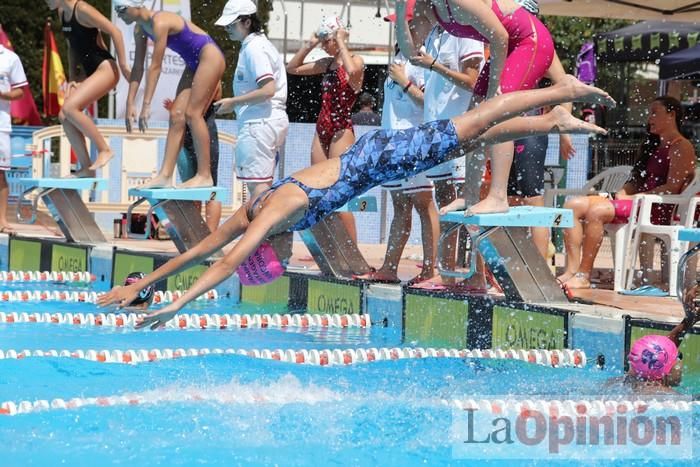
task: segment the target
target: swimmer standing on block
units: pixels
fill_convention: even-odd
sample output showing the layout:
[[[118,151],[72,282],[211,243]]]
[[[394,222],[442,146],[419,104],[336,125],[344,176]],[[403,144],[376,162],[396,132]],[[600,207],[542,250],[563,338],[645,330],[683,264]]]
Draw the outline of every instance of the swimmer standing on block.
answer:
[[[242,280],[252,284],[269,282],[282,274],[283,270],[274,251],[290,232],[309,228],[357,196],[383,183],[412,176],[460,155],[459,146],[468,152],[479,146],[540,133],[607,133],[604,129],[577,119],[559,106],[546,115],[533,117],[514,117],[530,109],[571,101],[616,104],[605,91],[581,83],[572,76],[566,81],[546,89],[509,93],[489,100],[476,109],[449,120],[439,120],[404,130],[378,130],[366,133],[343,156],[313,165],[275,183],[272,187],[244,205],[218,229],[185,253],[172,259],[143,279],[129,286],[115,289],[99,298],[97,303],[102,306],[116,304],[119,308],[128,305],[141,289],[201,261],[239,236],[239,241],[223,258],[207,269],[180,300],[144,317],[138,324],[139,328],[151,326],[152,330],[163,325],[188,303],[238,270]],[[284,261],[291,256],[291,251],[281,255]]]
[[[65,95],[65,101],[58,115],[66,135],[80,163],[80,169],[74,176],[79,177],[95,177],[95,169],[103,167],[113,158],[113,152],[91,117],[84,113],[84,109],[107,94],[115,87],[119,80],[119,68],[125,79],[130,80],[131,71],[128,66],[123,37],[120,30],[107,18],[87,2],[71,0],[45,0],[50,10],[58,10],[64,35],[68,39],[70,55],[69,81]],[[118,64],[110,53],[102,36],[103,31],[111,37],[118,60]],[[88,137],[98,152],[94,163],[91,161],[85,138]],[[81,81],[77,75],[78,64],[82,69]]]
[[[126,106],[126,126],[129,133],[136,116],[134,100],[142,77],[146,60],[148,38],[153,42],[153,53],[150,57],[142,106],[138,121],[139,130],[145,133],[151,113],[151,103],[160,75],[166,47],[179,54],[186,65],[177,87],[176,96],[171,106],[164,160],[159,172],[151,181],[140,186],[141,189],[165,187],[170,185],[184,137],[186,124],[191,128],[198,162],[196,175],[181,184],[179,188],[209,187],[213,185],[210,166],[210,136],[204,116],[217,90],[225,68],[224,55],[215,42],[205,31],[178,15],[167,11],[152,11],[144,6],[144,0],[113,0],[113,6],[117,15],[128,25],[135,23],[134,34],[136,47]]]

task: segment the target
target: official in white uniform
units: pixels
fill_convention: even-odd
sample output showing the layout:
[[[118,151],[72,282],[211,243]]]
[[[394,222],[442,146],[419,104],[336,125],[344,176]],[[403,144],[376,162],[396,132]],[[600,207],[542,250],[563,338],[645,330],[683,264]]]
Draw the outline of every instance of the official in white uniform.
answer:
[[[221,114],[235,111],[239,129],[235,155],[235,165],[238,179],[244,181],[251,196],[255,196],[269,187],[272,183],[279,152],[284,145],[289,125],[286,109],[287,93],[287,76],[282,57],[263,32],[263,26],[256,13],[258,7],[250,0],[230,0],[226,3],[222,16],[217,20],[216,25],[225,27],[231,39],[242,43],[234,76],[233,89],[234,97],[222,99],[216,103],[219,107],[217,113]]]
[[[11,140],[10,135],[12,130],[11,117],[11,101],[21,99],[24,94],[23,87],[27,85],[27,79],[21,62],[18,56],[12,51],[0,44],[0,233],[13,233],[7,218],[7,214],[9,191],[6,174],[11,165]]]

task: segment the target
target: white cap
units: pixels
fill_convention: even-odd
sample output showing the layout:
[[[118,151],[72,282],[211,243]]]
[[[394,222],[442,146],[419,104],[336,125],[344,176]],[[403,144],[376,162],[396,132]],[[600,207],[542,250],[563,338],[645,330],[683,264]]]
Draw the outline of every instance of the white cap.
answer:
[[[330,36],[343,27],[341,18],[337,16],[325,16],[322,20],[317,33],[318,37],[326,36]]]
[[[143,7],[144,5],[145,0],[113,0],[113,8],[122,7]]]
[[[257,13],[257,5],[250,0],[229,0],[225,6],[222,15],[214,24],[218,26],[227,26],[236,20],[239,16],[246,15],[251,15]]]

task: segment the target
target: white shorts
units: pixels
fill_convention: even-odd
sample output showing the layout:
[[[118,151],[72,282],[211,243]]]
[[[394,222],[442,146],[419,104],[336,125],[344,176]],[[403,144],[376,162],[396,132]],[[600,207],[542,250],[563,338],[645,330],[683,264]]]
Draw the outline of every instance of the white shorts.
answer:
[[[11,162],[11,140],[10,133],[0,131],[0,170],[5,171],[10,170]]]
[[[286,138],[289,125],[287,118],[277,118],[247,122],[242,125],[238,133],[235,154],[235,166],[238,179],[249,182],[272,182],[279,151],[284,144]]]
[[[464,179],[464,165],[462,164],[462,172],[458,172],[458,159],[452,159],[454,160],[447,161],[424,172],[427,178],[432,181],[439,181],[452,180],[456,177],[461,177],[462,182]]]
[[[390,182],[382,185],[383,188],[390,191],[401,191],[407,194],[417,193],[424,191],[433,191],[433,182],[427,178],[425,171],[412,177]]]

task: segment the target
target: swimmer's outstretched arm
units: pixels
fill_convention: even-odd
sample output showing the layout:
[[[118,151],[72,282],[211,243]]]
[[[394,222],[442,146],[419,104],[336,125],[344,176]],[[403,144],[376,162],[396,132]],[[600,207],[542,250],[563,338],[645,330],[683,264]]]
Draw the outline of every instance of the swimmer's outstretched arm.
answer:
[[[116,304],[117,309],[127,306],[136,298],[140,290],[159,281],[160,280],[183,270],[194,264],[199,263],[224,246],[244,233],[249,224],[244,206],[236,211],[226,222],[196,245],[184,253],[173,258],[157,269],[138,281],[127,286],[116,286],[109,292],[98,297],[97,302],[98,306],[103,307]]]
[[[137,325],[137,329],[149,326],[154,329],[162,326],[187,304],[217,285],[233,274],[237,269],[258,247],[268,236],[272,232],[280,226],[286,224],[299,208],[306,204],[306,197],[302,200],[292,197],[279,196],[280,193],[273,193],[262,210],[248,226],[244,234],[233,248],[222,258],[207,269],[181,298],[161,309],[145,316]]]

